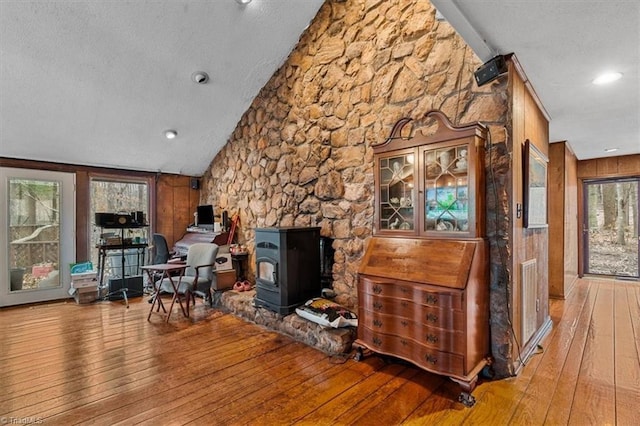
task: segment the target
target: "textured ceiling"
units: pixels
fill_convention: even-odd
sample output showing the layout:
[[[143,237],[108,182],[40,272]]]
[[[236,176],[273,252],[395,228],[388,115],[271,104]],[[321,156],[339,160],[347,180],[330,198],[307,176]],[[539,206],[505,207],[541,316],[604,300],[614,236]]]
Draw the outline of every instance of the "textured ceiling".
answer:
[[[255,0],[245,7],[232,0],[39,1],[0,0],[0,156],[195,175],[201,175],[226,141],[254,97],[295,46],[299,38],[322,4],[324,0]],[[568,140],[579,159],[640,153],[640,1],[540,0],[432,0],[438,9],[465,39],[484,62],[496,54],[515,53],[550,116],[550,141]],[[624,72],[624,78],[610,86],[600,88],[589,83],[597,73],[610,68]],[[199,69],[210,73],[211,81],[204,86],[191,82],[191,74]],[[163,131],[172,128],[178,130],[178,138],[170,142],[163,137]],[[606,147],[620,148],[613,154],[604,153]]]
[[[234,0],[108,1],[14,1],[1,0],[0,5],[0,156],[195,175],[202,174],[227,139],[258,92],[287,57],[317,12],[324,0],[256,0],[243,7]],[[211,77],[209,84],[199,85],[191,81],[192,72],[205,70]],[[178,137],[171,141],[164,139],[163,131],[170,128],[178,130]]]
[[[525,72],[550,117],[550,142],[568,141],[579,159],[584,159],[640,153],[640,1],[636,0],[523,0],[519,1],[507,0],[432,0],[433,4],[465,39],[484,62],[498,54],[515,53]],[[590,82],[600,73],[611,70],[622,72],[624,78],[607,86],[596,86]],[[616,152],[606,153],[604,148],[619,148]]]

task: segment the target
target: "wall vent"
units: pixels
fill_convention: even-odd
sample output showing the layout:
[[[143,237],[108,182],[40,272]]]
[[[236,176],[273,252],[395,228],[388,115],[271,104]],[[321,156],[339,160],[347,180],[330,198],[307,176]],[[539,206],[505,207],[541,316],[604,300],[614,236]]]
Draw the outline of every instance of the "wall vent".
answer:
[[[525,262],[521,263],[520,291],[521,299],[521,310],[522,314],[521,323],[522,346],[526,344],[535,332],[537,327],[537,301],[538,297],[537,292],[537,259],[532,259]]]

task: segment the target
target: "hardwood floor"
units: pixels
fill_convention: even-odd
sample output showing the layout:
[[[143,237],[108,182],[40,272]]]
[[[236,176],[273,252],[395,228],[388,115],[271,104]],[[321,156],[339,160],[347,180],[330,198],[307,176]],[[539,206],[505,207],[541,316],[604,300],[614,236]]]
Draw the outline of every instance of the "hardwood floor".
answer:
[[[101,424],[198,424],[215,425],[256,424],[344,425],[443,424],[539,425],[636,424],[640,395],[640,284],[619,281],[581,280],[566,301],[552,301],[550,309],[554,325],[539,354],[533,355],[519,376],[496,381],[481,381],[473,394],[478,399],[474,408],[466,408],[455,400],[460,390],[454,382],[403,363],[387,362],[373,355],[361,361],[329,356],[303,344],[199,304],[191,320],[183,319],[176,310],[167,325],[159,316],[146,321],[149,305],[145,299],[135,299],[128,310],[120,302],[101,302],[82,306],[72,302],[0,309],[0,424],[32,423],[39,421],[46,425]]]

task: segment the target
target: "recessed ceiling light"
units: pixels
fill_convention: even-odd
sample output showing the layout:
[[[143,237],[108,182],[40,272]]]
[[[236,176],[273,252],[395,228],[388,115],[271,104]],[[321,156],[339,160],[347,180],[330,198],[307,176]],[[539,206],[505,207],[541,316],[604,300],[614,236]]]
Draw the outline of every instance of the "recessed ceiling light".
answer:
[[[167,130],[164,132],[164,136],[169,140],[174,139],[177,137],[177,131],[173,130]]]
[[[209,77],[207,73],[203,71],[197,71],[193,73],[191,77],[194,82],[198,84],[205,84],[209,81]]]
[[[249,4],[252,0],[237,0],[235,1],[241,5],[245,5]]]
[[[622,73],[618,72],[609,72],[600,75],[592,81],[593,84],[600,85],[607,84],[615,81],[618,80],[622,77]]]
[[[606,148],[604,151],[608,153],[614,152],[618,150],[618,148]]]

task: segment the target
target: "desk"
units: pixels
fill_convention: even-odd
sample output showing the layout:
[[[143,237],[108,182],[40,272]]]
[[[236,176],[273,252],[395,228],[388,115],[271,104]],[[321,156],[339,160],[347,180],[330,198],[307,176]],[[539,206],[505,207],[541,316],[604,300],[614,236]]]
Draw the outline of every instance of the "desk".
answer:
[[[146,271],[150,282],[153,286],[154,290],[152,297],[152,305],[147,319],[149,320],[156,307],[156,313],[160,313],[160,307],[166,316],[166,321],[168,323],[176,298],[185,317],[189,316],[182,303],[182,299],[178,292],[179,287],[187,265],[175,263],[168,263],[164,264],[147,265],[140,268]],[[174,290],[169,311],[166,310],[160,296],[160,286],[163,278],[168,278]],[[162,277],[156,282],[154,279],[154,273],[159,273]],[[177,278],[177,282],[173,280]]]
[[[131,240],[127,241],[124,236],[126,229],[138,229],[147,227],[148,225],[140,223],[135,223],[128,219],[124,215],[119,218],[119,224],[106,224],[100,227],[103,229],[120,229],[120,244],[111,245],[107,244],[102,244],[98,245],[99,253],[100,279],[100,289],[104,288],[103,280],[105,263],[108,250],[120,250],[121,254],[121,265],[122,269],[121,280],[121,287],[115,291],[109,287],[109,292],[106,297],[110,300],[114,300],[116,294],[121,294],[124,299],[127,309],[129,306],[127,296],[128,289],[126,284],[125,253],[125,249],[132,248],[137,250],[137,267],[141,266],[140,256],[144,254],[147,244],[136,243],[131,245]],[[139,296],[142,296],[143,291],[142,280],[140,280]]]

